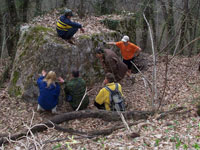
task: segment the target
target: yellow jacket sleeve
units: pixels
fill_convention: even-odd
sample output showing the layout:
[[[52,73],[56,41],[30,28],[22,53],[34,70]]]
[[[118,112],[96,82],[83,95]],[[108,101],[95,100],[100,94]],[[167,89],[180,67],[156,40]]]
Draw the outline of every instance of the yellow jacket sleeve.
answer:
[[[97,96],[96,95],[96,100],[95,98],[96,103],[100,104],[101,106],[105,101],[105,94],[104,89],[101,89]]]
[[[110,103],[109,96],[109,92],[104,88],[102,88],[96,97],[95,101],[97,101],[95,102],[101,105],[104,104],[106,110],[110,110],[110,105],[109,107]]]

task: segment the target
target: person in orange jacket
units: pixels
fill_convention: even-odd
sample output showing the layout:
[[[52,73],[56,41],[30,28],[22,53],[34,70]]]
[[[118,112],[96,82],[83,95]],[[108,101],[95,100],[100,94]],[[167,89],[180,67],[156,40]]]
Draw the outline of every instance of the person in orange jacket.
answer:
[[[131,75],[132,62],[133,62],[135,56],[138,56],[141,51],[141,48],[134,44],[130,42],[129,43],[129,38],[126,34],[125,36],[123,36],[122,40],[117,42],[108,42],[105,44],[112,45],[116,45],[119,49],[120,47],[121,54],[123,58],[123,62],[127,65],[128,69],[127,75],[130,77]]]

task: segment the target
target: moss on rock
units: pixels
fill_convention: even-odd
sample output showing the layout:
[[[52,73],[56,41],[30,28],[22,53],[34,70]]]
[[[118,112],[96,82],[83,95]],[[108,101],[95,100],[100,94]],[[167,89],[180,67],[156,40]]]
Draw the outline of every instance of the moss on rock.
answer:
[[[20,73],[16,71],[13,73],[12,84],[16,85],[17,82],[19,78],[20,74]]]
[[[136,41],[136,36],[137,20],[135,14],[131,14],[133,15],[128,15],[128,16],[123,18],[119,20],[114,19],[110,18],[107,18],[101,21],[106,27],[112,30],[117,31],[123,34],[124,35],[128,35],[130,37],[131,41]]]
[[[14,62],[13,70],[9,86],[9,93],[13,96],[17,96],[29,100],[36,100],[38,95],[38,88],[36,84],[36,81],[39,75],[38,74],[44,69],[47,71],[53,70],[60,76],[64,77],[68,73],[75,67],[80,69],[81,73],[86,80],[87,84],[91,84],[95,83],[97,79],[102,79],[103,75],[103,70],[98,61],[93,53],[93,49],[99,46],[103,45],[104,40],[109,39],[114,41],[118,37],[121,35],[118,32],[114,33],[113,32],[103,33],[96,33],[92,35],[85,35],[79,36],[79,41],[76,45],[72,45],[67,43],[63,40],[59,40],[52,30],[44,27],[38,26],[33,27],[29,27],[21,36],[20,40],[18,44],[16,56]]]

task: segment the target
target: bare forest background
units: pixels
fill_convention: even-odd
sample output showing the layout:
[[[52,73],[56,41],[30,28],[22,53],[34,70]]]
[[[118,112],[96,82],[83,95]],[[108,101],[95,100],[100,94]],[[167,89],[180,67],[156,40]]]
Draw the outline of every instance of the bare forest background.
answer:
[[[14,60],[19,35],[20,25],[30,20],[39,15],[42,15],[51,10],[64,7],[70,8],[78,13],[79,17],[83,19],[89,15],[101,15],[114,13],[133,12],[137,18],[136,24],[137,24],[135,31],[135,38],[130,40],[140,46],[144,52],[148,52],[151,53],[151,44],[148,31],[148,26],[144,18],[144,14],[148,21],[152,30],[154,47],[156,52],[165,53],[173,55],[179,54],[189,56],[198,54],[200,50],[199,48],[200,22],[199,16],[200,16],[200,0],[32,0],[34,1],[26,0],[0,0],[0,48],[1,60],[8,59]],[[12,63],[6,68],[11,69]]]
[[[116,147],[123,149],[149,149],[180,149],[200,149],[200,91],[200,79],[199,75],[200,67],[199,63],[200,47],[200,0],[0,0],[0,89],[1,109],[0,114],[1,118],[0,129],[0,149],[20,149],[20,147],[26,147],[26,149],[65,149],[73,146],[73,149],[116,149]],[[90,98],[89,111],[70,111],[69,104],[63,101],[59,105],[60,115],[52,117],[52,114],[46,113],[35,113],[36,105],[22,100],[18,97],[11,97],[8,93],[8,79],[12,84],[11,73],[15,68],[19,72],[25,72],[22,76],[31,70],[36,74],[33,69],[29,64],[21,59],[14,61],[17,49],[20,50],[18,43],[20,35],[20,29],[22,25],[32,20],[37,16],[45,16],[49,12],[53,13],[59,11],[61,15],[64,8],[71,8],[80,18],[80,20],[86,24],[92,22],[89,16],[102,16],[106,19],[108,14],[118,14],[122,16],[134,14],[135,20],[133,29],[130,34],[130,41],[141,47],[143,52],[147,52],[141,54],[147,68],[135,74],[135,83],[130,82],[130,79],[126,78],[120,83],[123,88],[123,94],[125,95],[128,109],[124,113],[125,119],[114,112],[100,111],[96,111],[93,102],[101,87],[100,82],[88,88],[88,94]],[[26,69],[25,65],[18,65],[18,62],[27,63],[30,69]],[[51,47],[44,49],[48,52],[55,49]],[[17,79],[13,78],[14,84],[17,84]],[[24,59],[34,64],[31,59]],[[26,79],[20,78],[21,83]],[[41,134],[32,134],[42,131]],[[34,47],[32,52],[36,53]],[[69,49],[60,49],[64,51]],[[47,23],[43,22],[42,26]],[[41,55],[40,51],[36,52]],[[102,24],[99,23],[100,28]],[[7,142],[11,144],[6,145]]]

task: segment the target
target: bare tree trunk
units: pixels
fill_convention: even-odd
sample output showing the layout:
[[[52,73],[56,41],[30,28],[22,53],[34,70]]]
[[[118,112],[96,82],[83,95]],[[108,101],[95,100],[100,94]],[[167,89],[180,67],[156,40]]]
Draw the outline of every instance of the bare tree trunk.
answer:
[[[28,6],[28,5],[30,1],[28,0],[23,0],[23,8],[22,6],[23,12],[22,11],[23,17],[23,22],[27,22],[28,18],[27,19]]]
[[[68,2],[68,0],[63,0],[63,6],[66,7]]]
[[[35,1],[36,3],[36,7],[35,16],[41,15],[42,13],[41,8],[41,4],[42,0],[37,0]]]
[[[187,20],[188,6],[188,0],[184,0],[184,10],[182,18],[181,34],[180,38],[180,42],[179,49],[182,49],[184,47],[186,35],[186,24]],[[182,51],[181,54],[184,54],[184,51]]]
[[[191,41],[196,38],[197,34],[197,26],[199,25],[199,21],[200,5],[200,1],[198,0],[193,4],[194,5],[194,9],[192,5],[192,9],[191,7],[190,9],[190,13],[188,17],[189,17],[189,21],[188,25],[190,36],[190,41]],[[197,46],[197,42],[196,42],[190,46],[189,51],[189,56],[191,56],[196,53],[197,55],[197,49],[196,44]]]
[[[3,33],[2,35],[3,22],[3,17],[1,9],[0,10],[0,50],[1,50],[3,41],[2,42],[3,36],[2,37]],[[1,54],[1,51],[0,52]]]
[[[84,7],[84,3],[85,1],[84,0],[80,0],[80,3],[78,9],[78,14],[81,19],[85,16]]]
[[[14,59],[15,53],[15,49],[17,42],[17,40],[19,36],[19,31],[17,26],[19,22],[19,21],[16,8],[15,5],[15,1],[13,0],[9,0],[5,1],[8,8],[8,14],[9,14],[7,18],[7,23],[6,21],[7,25],[7,33],[6,37],[8,37],[6,42],[9,56],[11,56],[12,59]]]
[[[9,16],[8,15],[6,12],[2,17],[2,28],[1,29],[2,33],[1,31],[2,40],[1,55],[1,62],[2,60],[5,56],[5,54],[9,54],[8,53],[6,46],[7,37],[6,36],[6,28],[7,30],[6,24],[6,20],[8,19],[5,19]]]
[[[148,19],[150,23],[151,21],[151,23],[153,34],[154,45],[158,45],[155,43],[157,43],[157,39],[156,35],[157,33],[156,28],[156,24],[154,18],[155,18],[154,13],[154,4],[155,6],[154,0],[150,0],[148,4],[148,5],[145,6],[146,10],[145,8],[145,12],[144,12],[147,19],[147,21]],[[142,49],[144,49],[145,50],[147,46],[148,36],[148,26],[145,20],[146,19],[143,19],[143,23],[141,24],[143,24],[142,37],[141,44],[140,44]]]
[[[142,35],[140,45],[141,45],[141,49],[145,51],[146,47],[147,47],[148,33],[148,26],[145,20],[146,19],[143,19],[142,24]],[[149,6],[146,6],[146,10],[145,8],[144,13],[147,19],[151,18],[150,17],[149,8]]]
[[[150,9],[149,7],[150,15],[150,19],[152,26],[153,35],[154,45],[156,47],[156,51],[158,49],[157,46],[157,35],[156,37],[157,33],[155,20],[154,9],[155,2],[156,1],[152,0],[150,2]]]
[[[161,4],[163,15],[166,25],[167,31],[167,41],[170,41],[173,37],[175,32],[174,27],[174,17],[173,4],[173,0],[168,0],[168,8],[167,10],[166,3],[162,0],[158,0]],[[170,45],[171,45],[170,50],[171,48],[171,52],[172,54],[175,46],[175,41],[172,41]]]
[[[175,32],[174,25],[175,27],[174,22],[174,17],[173,4],[173,0],[168,0],[168,16],[167,23],[168,21],[167,25],[168,31],[168,36],[169,40],[168,41],[173,38],[175,34],[174,34]],[[173,40],[171,44],[170,51],[170,53],[173,53],[175,46],[175,40]]]
[[[102,0],[100,8],[101,10],[100,14],[101,12],[101,15],[108,14],[110,14],[114,12],[115,10],[115,5],[114,7],[115,2],[112,0]]]

